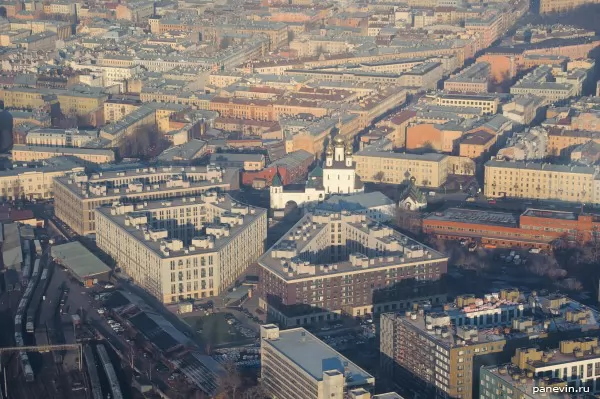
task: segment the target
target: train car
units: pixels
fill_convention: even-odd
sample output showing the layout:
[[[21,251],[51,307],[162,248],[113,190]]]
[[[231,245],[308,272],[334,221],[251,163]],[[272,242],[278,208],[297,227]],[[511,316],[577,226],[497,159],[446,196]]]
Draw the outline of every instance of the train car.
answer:
[[[37,317],[42,298],[45,292],[48,280],[48,268],[44,267],[41,273],[41,276],[36,286],[27,309],[26,330],[29,333],[34,333],[35,329],[35,321]]]
[[[23,267],[21,271],[22,273],[22,278],[25,283],[29,278],[31,273],[31,255],[28,251],[27,253],[26,251],[23,263]]]
[[[90,382],[92,395],[92,399],[103,399],[103,397],[100,382],[98,375],[98,371],[96,363],[90,346],[86,345],[84,349],[84,357],[87,367],[86,367]]]
[[[29,360],[28,356],[26,352],[20,352],[21,362],[22,364],[24,377],[26,382],[34,382],[34,374],[31,366]]]
[[[39,256],[42,254],[42,248],[40,240],[34,240],[34,246],[36,254]]]
[[[122,393],[120,389],[120,385],[115,372],[114,368],[106,350],[103,344],[98,344],[96,348],[110,386],[113,395],[111,396],[115,399],[123,399]]]
[[[34,263],[33,272],[31,276],[32,279],[37,279],[38,275],[39,277],[40,269],[40,259],[38,258],[36,258]]]

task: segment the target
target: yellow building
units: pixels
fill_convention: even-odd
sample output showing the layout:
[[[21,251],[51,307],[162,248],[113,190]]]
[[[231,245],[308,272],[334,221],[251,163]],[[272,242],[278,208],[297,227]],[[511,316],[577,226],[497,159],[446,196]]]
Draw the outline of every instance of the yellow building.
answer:
[[[56,147],[25,145],[15,144],[11,152],[13,161],[26,162],[38,161],[61,156],[72,156],[80,159],[88,163],[98,164],[114,162],[115,158],[114,152],[109,149],[83,148]]]
[[[497,136],[484,130],[479,130],[465,134],[460,140],[459,151],[459,155],[473,159],[480,158],[487,154],[496,142]]]
[[[444,106],[463,107],[476,108],[481,109],[484,115],[492,115],[498,112],[499,99],[495,96],[461,94],[460,94],[441,94],[435,96],[434,101],[433,99],[434,104]]]
[[[28,167],[4,171],[0,176],[0,198],[10,201],[22,198],[33,199],[48,199],[53,198],[54,185],[52,180],[56,177],[64,176],[67,172],[82,172],[84,168],[72,162],[55,163],[49,162],[49,165],[35,169]]]
[[[540,14],[565,12],[586,4],[596,4],[600,2],[597,0],[540,0],[539,9]]]
[[[62,112],[68,115],[70,114],[79,117],[84,117],[93,112],[99,109],[102,109],[104,101],[108,100],[108,95],[101,93],[88,92],[70,91],[57,91],[56,93]]]
[[[565,201],[566,202],[585,203],[589,204],[598,202],[596,191],[598,190],[595,169],[591,167],[556,165],[545,163],[521,162],[513,162],[492,160],[485,163],[485,175],[484,192],[487,197],[497,198],[502,197]]]
[[[137,109],[143,104],[135,101],[114,99],[111,99],[106,101],[103,105],[104,115],[104,121],[108,124],[117,122]]]
[[[415,183],[420,186],[434,188],[442,186],[446,181],[449,174],[472,175],[475,170],[474,161],[464,157],[456,157],[435,153],[421,154],[423,155],[364,150],[355,154],[354,159],[356,163],[356,172],[363,182],[378,182],[390,184],[400,184],[411,178],[415,177]]]
[[[48,90],[25,87],[12,87],[10,88],[0,88],[0,94],[4,102],[4,107],[10,109],[35,109],[44,107],[47,104],[56,103],[57,97]]]

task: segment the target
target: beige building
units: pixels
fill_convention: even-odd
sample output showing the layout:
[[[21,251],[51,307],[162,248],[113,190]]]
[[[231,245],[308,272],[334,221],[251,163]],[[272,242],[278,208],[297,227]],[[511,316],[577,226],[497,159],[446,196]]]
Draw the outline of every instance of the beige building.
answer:
[[[142,103],[135,101],[114,99],[110,99],[105,102],[103,106],[104,108],[104,119],[106,124],[113,124],[119,121],[140,107]]]
[[[46,162],[50,165],[36,168],[26,167],[3,171],[0,175],[0,197],[4,200],[13,201],[20,198],[35,199],[48,199],[53,198],[53,192],[54,188],[53,179],[64,175],[71,172],[83,172],[84,167],[72,162],[60,162],[52,160]]]
[[[540,0],[539,9],[539,14],[555,13],[559,13],[571,10],[580,6],[587,4],[596,4],[600,2],[597,0]]]
[[[57,102],[56,96],[52,94],[49,90],[40,89],[36,89],[28,87],[9,87],[0,89],[0,96],[4,102],[4,107],[10,109],[35,109],[44,107],[46,104],[55,103]]]
[[[598,203],[600,199],[598,192],[599,180],[595,180],[597,173],[593,167],[573,166],[531,162],[513,162],[492,160],[485,163],[485,177],[484,192],[486,197],[496,198],[501,197],[521,198],[547,200],[555,200],[587,204]]]
[[[498,111],[499,100],[497,96],[489,95],[458,94],[447,94],[443,93],[435,96],[433,103],[440,106],[461,107],[468,107],[481,109],[484,115],[495,115]]]
[[[32,146],[70,147],[84,147],[97,138],[97,133],[94,131],[81,131],[77,129],[38,128],[28,132],[26,138],[26,144]]]
[[[170,168],[149,168],[115,172],[104,172],[90,175],[82,174],[63,177],[55,180],[55,215],[68,225],[77,233],[81,235],[94,233],[96,228],[94,216],[94,209],[105,204],[127,201],[136,202],[157,199],[164,199],[198,195],[210,189],[230,190],[232,183],[235,187],[237,176],[237,170],[225,170],[209,167]]]
[[[489,83],[491,75],[491,68],[489,63],[485,62],[478,62],[464,69],[458,73],[452,76],[444,82],[444,89],[453,92],[478,93],[487,93],[488,91]]]
[[[93,112],[98,110],[102,110],[103,103],[108,99],[108,95],[102,93],[88,92],[72,91],[56,91],[57,98],[60,104],[61,111],[67,115],[72,114],[79,117],[84,117]]]
[[[275,324],[261,325],[261,384],[267,392],[268,397],[282,399],[318,399],[371,398],[370,393],[374,390],[375,378],[363,370],[315,336],[303,328],[280,330]],[[363,396],[356,396],[359,391],[364,391]]]
[[[100,207],[95,210],[97,220],[96,239],[98,247],[114,258],[118,266],[140,286],[163,303],[176,303],[183,300],[211,297],[221,294],[263,253],[267,232],[267,210],[238,203],[227,195],[210,192],[197,197],[187,197],[166,201],[153,201],[134,204],[118,204],[111,207]]]
[[[354,158],[356,165],[356,172],[363,182],[379,182],[391,184],[400,184],[414,176],[417,185],[425,187],[436,188],[442,186],[446,181],[449,174],[466,175],[473,175],[475,168],[474,162],[470,158],[444,155],[445,154],[430,153],[420,155],[366,150],[355,153]]]
[[[47,146],[25,145],[15,144],[11,151],[13,161],[24,162],[38,161],[61,156],[72,156],[81,159],[87,163],[100,164],[114,162],[115,158],[114,151],[110,149],[94,148],[57,147]]]
[[[589,389],[588,394],[597,394],[600,390],[600,348],[597,337],[590,336],[569,340],[560,341],[559,346],[551,349],[542,349],[536,346],[517,348],[509,363],[495,366],[483,367],[481,371],[480,382],[480,399],[492,399],[497,397],[496,393],[508,394],[509,390],[516,397],[524,399],[558,398],[562,395],[547,395],[555,389],[560,392],[562,390],[572,393]]]

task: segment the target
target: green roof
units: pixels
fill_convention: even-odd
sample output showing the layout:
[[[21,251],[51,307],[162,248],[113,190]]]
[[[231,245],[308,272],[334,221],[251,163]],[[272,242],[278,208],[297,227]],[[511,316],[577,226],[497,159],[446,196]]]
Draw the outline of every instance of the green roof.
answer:
[[[71,270],[74,275],[81,280],[97,275],[110,272],[112,269],[99,259],[79,242],[78,241],[74,241],[63,244],[54,246],[51,249],[51,256],[57,262]]]
[[[323,177],[323,170],[321,166],[317,165],[309,174],[309,179],[312,177]]]
[[[277,171],[275,175],[272,180],[272,186],[283,186],[282,180],[280,175],[278,171]]]

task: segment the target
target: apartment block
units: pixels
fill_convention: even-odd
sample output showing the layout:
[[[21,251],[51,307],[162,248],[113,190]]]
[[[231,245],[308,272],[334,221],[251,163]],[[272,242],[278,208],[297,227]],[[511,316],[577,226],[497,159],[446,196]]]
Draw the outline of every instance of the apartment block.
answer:
[[[75,129],[36,128],[35,128],[26,133],[26,143],[18,143],[36,146],[70,147],[84,147],[91,144],[97,137],[97,132]]]
[[[530,346],[516,349],[510,363],[499,365],[482,367],[480,377],[480,399],[494,399],[508,396],[525,399],[549,398],[554,399],[575,397],[579,394],[584,395],[594,395],[600,391],[600,350],[597,337],[583,337],[576,339],[560,341],[559,346],[543,350],[536,346]]]
[[[382,371],[402,389],[420,394],[428,398],[459,398],[464,399],[479,398],[479,374],[481,365],[508,363],[516,348],[529,347],[533,338],[542,346],[559,339],[573,339],[586,336],[588,329],[598,329],[597,312],[563,295],[553,294],[542,296],[535,293],[526,295],[514,289],[505,289],[479,298],[469,295],[458,296],[455,300],[438,307],[423,303],[403,313],[392,313],[381,315],[381,353]]]
[[[282,237],[258,260],[260,280],[259,291],[259,306],[283,325],[295,326],[337,319],[343,314],[358,316],[403,308],[411,301],[426,298],[435,302],[441,299],[440,293],[435,291],[435,284],[426,284],[436,281],[446,272],[447,258],[442,254],[385,226],[373,221],[364,215],[345,212],[316,211],[307,214],[289,231]],[[422,290],[406,282],[413,279],[421,282]]]
[[[450,94],[442,93],[434,97],[433,102],[434,104],[442,106],[450,106],[469,107],[481,109],[482,113],[485,115],[493,115],[498,112],[499,100],[497,96],[489,95],[461,94]]]
[[[281,331],[274,323],[261,326],[261,383],[269,397],[285,399],[334,399],[354,398],[358,399],[371,398],[371,394],[374,390],[375,378],[318,338],[303,328],[295,328]]]
[[[367,149],[354,154],[354,159],[356,163],[356,172],[363,182],[382,182],[390,184],[400,184],[414,176],[417,186],[436,188],[442,186],[446,181],[449,174],[473,175],[475,166],[473,160],[463,157],[448,156],[443,154],[431,153],[421,155],[380,151],[371,151]]]
[[[491,67],[489,63],[485,62],[478,62],[468,67],[456,74],[452,76],[444,82],[444,90],[452,92],[477,93],[487,93],[488,91],[491,73]]]
[[[491,160],[485,164],[485,176],[484,193],[486,197],[497,198],[503,197],[546,200],[556,200],[576,203],[595,204],[600,202],[600,197],[598,193],[600,189],[600,181],[596,179],[597,171],[592,167],[568,165],[560,165],[538,162],[523,162]]]
[[[600,131],[580,130],[575,130],[554,128],[550,128],[548,131],[548,136],[547,153],[555,156],[566,155],[577,146],[592,141],[600,144]]]
[[[117,265],[136,283],[163,303],[176,303],[183,300],[211,297],[221,294],[263,253],[267,232],[267,210],[238,203],[227,195],[211,192],[195,197],[187,197],[165,201],[150,201],[134,204],[117,204],[112,206],[96,208],[96,240],[98,247],[114,258]]]
[[[597,4],[599,0],[540,0],[539,9],[539,14],[555,13],[559,13],[568,11],[586,4]]]
[[[64,158],[53,158],[45,161],[43,165],[36,163],[3,171],[0,175],[0,196],[3,200],[12,201],[24,198],[32,200],[53,198],[54,192],[54,184],[53,179],[69,173],[80,173],[84,171],[83,165]]]
[[[96,164],[110,163],[115,161],[115,154],[112,149],[94,148],[82,148],[66,147],[50,146],[24,145],[17,144],[13,146],[11,153],[13,161],[24,162],[38,161],[61,156],[72,156],[78,158],[87,163]]]
[[[104,172],[89,174],[77,174],[60,178],[55,180],[55,215],[69,226],[77,233],[81,235],[94,233],[96,228],[94,209],[100,206],[117,202],[140,202],[158,199],[165,199],[189,196],[199,195],[208,190],[214,189],[227,190],[236,186],[238,170],[223,170],[213,167],[188,167],[182,168],[166,167],[164,168],[147,168],[131,170]]]

